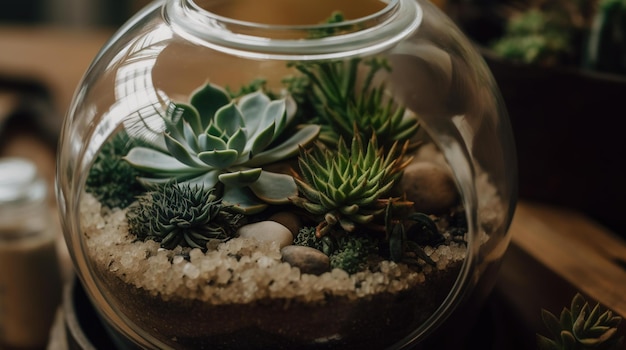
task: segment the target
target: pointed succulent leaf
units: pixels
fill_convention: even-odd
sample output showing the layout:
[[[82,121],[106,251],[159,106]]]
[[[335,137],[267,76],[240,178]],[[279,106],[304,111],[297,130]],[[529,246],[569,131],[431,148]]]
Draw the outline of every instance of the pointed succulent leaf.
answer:
[[[562,330],[561,324],[554,314],[544,309],[541,310],[541,315],[543,322],[551,336],[555,337],[559,336]]]
[[[226,139],[227,137],[226,132],[219,127],[214,121],[211,121],[211,122],[207,128],[206,128],[205,132],[207,135],[211,135],[218,138],[222,139]]]
[[[144,147],[133,147],[123,159],[125,160],[138,169],[151,173],[175,174],[180,173],[188,173],[188,167],[175,158],[171,156],[156,150]]]
[[[173,123],[179,124],[183,121],[189,124],[193,130],[195,134],[200,134],[204,129],[198,111],[191,105],[183,103],[171,103],[168,107],[167,114],[172,116],[171,118]]]
[[[224,191],[222,202],[223,205],[230,208],[235,211],[250,215],[259,213],[266,209],[268,205],[257,199],[248,187],[227,187]]]
[[[343,217],[339,219],[339,224],[341,227],[341,228],[347,232],[352,232],[354,231],[356,227],[354,222]]]
[[[182,163],[188,166],[193,167],[201,167],[200,163],[195,160],[191,154],[194,150],[190,150],[187,145],[187,147],[173,138],[168,134],[164,134],[165,142],[167,149],[171,155]]]
[[[570,331],[564,330],[560,332],[560,342],[563,350],[564,349],[575,349],[577,341],[575,337]]]
[[[214,187],[218,182],[218,177],[221,171],[217,169],[213,169],[189,179],[182,179],[181,184],[187,183],[193,186],[193,185],[202,186],[203,188],[210,189]]]
[[[245,126],[242,115],[238,107],[235,104],[231,103],[217,110],[214,118],[215,124],[220,129],[229,137],[235,134],[240,129]]]
[[[316,215],[320,215],[326,213],[326,209],[322,205],[314,203],[308,202],[303,202],[302,205],[305,209],[311,213]]]
[[[359,206],[355,204],[352,205],[344,206],[339,207],[339,212],[343,214],[350,215],[352,215],[358,213],[359,209]]]
[[[269,126],[270,124],[274,125],[275,129],[275,134],[278,135],[285,129],[287,123],[286,104],[284,98],[279,100],[271,101],[266,108],[264,112],[262,125],[265,124]]]
[[[319,133],[320,127],[316,125],[306,125],[286,140],[278,145],[270,149],[268,149],[256,155],[245,164],[248,166],[259,166],[263,164],[267,164],[292,157],[298,154],[299,146],[306,146],[316,139]]]
[[[226,142],[220,138],[213,135],[207,134],[201,134],[198,138],[199,145],[201,149],[206,151],[221,150],[225,150],[229,148]]]
[[[560,315],[560,322],[563,328],[566,329],[572,329],[574,320],[573,321],[572,315],[570,310],[564,307]]]
[[[261,116],[267,105],[271,102],[270,98],[259,90],[259,91],[242,96],[238,102],[238,106],[242,113],[246,127],[248,130],[250,136],[256,135],[262,121]]]
[[[299,179],[295,178],[294,179],[295,181],[299,190],[305,197],[311,201],[318,202],[320,201],[320,192],[315,189],[307,183]]]
[[[199,152],[200,151],[197,134],[195,133],[190,124],[185,121],[184,123],[183,121],[183,134],[186,145],[193,151],[195,152]]]
[[[207,84],[193,92],[190,102],[192,106],[196,108],[200,117],[203,128],[207,128],[218,109],[230,103],[230,98],[227,92],[222,88],[216,85],[211,84]]]
[[[601,337],[608,333],[610,333],[613,328],[606,326],[598,326],[591,328],[587,329],[582,339],[579,339],[580,342],[589,345],[594,344],[600,344],[600,342],[594,343],[602,338]]]
[[[597,347],[603,344],[616,336],[618,329],[611,327],[612,328],[607,327],[607,329],[598,336],[591,337],[584,339],[580,339],[579,342],[584,345],[591,347]]]
[[[558,347],[554,340],[552,340],[542,335],[537,334],[536,338],[538,347],[539,350],[562,350],[562,349]]]
[[[572,300],[570,308],[571,314],[572,312],[572,317],[574,320],[578,319],[580,313],[587,304],[584,298],[580,293],[576,293],[576,294]]]
[[[250,188],[255,195],[266,203],[279,205],[289,203],[289,198],[297,195],[298,191],[295,181],[291,176],[283,174],[274,173],[266,171],[263,171],[259,177],[254,183],[250,185]]]
[[[256,155],[260,153],[271,143],[274,136],[274,127],[275,129],[274,123],[272,123],[265,128],[261,130],[251,137],[251,142],[249,145],[249,150],[253,158]]]
[[[224,173],[219,175],[219,181],[230,187],[239,187],[248,186],[258,180],[262,172],[262,168],[252,168],[254,169],[249,169],[232,172]]]
[[[198,158],[207,165],[213,168],[220,169],[225,169],[232,165],[237,159],[239,154],[236,150],[226,149],[228,150],[203,151],[205,152],[198,153]]]
[[[232,135],[228,141],[227,146],[228,149],[234,150],[240,155],[244,153],[244,151],[247,140],[245,129],[244,130],[243,128],[238,130]]]
[[[319,196],[320,200],[320,204],[321,204],[327,208],[328,209],[332,209],[330,210],[337,208],[338,204],[332,199],[324,193],[320,191]]]
[[[578,316],[575,320],[573,325],[572,332],[576,338],[583,334],[584,330],[584,325],[586,320],[586,316],[588,312],[588,304],[585,304],[585,305],[578,315]]]
[[[596,304],[587,318],[583,327],[585,329],[591,329],[592,327],[596,325],[597,320],[600,315],[599,314],[600,310],[600,305]]]

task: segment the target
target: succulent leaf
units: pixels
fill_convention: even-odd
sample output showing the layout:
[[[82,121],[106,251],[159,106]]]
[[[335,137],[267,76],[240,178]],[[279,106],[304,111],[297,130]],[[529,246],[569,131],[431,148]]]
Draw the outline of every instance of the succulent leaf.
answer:
[[[235,211],[248,215],[260,213],[268,207],[268,204],[258,199],[250,189],[249,187],[227,187],[224,191],[222,199],[222,204],[230,207]]]
[[[136,168],[147,173],[155,173],[173,176],[176,174],[186,174],[190,173],[190,168],[175,158],[171,156],[153,149],[140,146],[131,149],[127,155],[123,158]],[[196,173],[198,172],[191,171],[191,173]]]
[[[218,109],[230,103],[230,98],[227,92],[219,86],[212,84],[205,84],[205,85],[194,91],[190,100],[191,105],[195,107],[200,118],[201,124],[205,129],[210,123]]]
[[[219,181],[230,187],[240,187],[247,186],[257,181],[262,173],[263,172],[261,168],[252,168],[254,169],[249,169],[220,174],[218,177]]]
[[[255,195],[266,203],[279,205],[289,203],[289,198],[297,195],[297,187],[293,177],[288,175],[263,171],[255,182],[250,185],[250,188]]]

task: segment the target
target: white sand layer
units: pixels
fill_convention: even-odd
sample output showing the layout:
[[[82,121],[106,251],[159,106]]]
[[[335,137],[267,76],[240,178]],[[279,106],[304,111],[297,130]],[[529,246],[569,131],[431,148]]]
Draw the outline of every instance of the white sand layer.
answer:
[[[453,242],[435,247],[425,247],[425,251],[436,264],[434,268],[422,261],[422,267],[418,269],[390,261],[382,261],[368,271],[359,272],[351,275],[338,268],[318,276],[300,273],[299,269],[281,261],[281,254],[277,244],[260,242],[253,239],[235,238],[219,245],[217,249],[204,252],[198,249],[185,251],[181,248],[170,250],[163,249],[154,241],[137,241],[128,231],[125,210],[102,208],[97,200],[89,194],[84,194],[81,207],[81,225],[85,236],[89,255],[99,270],[109,272],[125,282],[166,300],[174,298],[195,299],[214,305],[251,302],[262,299],[289,298],[307,302],[322,301],[328,295],[345,297],[354,299],[385,292],[392,293],[410,289],[425,281],[432,271],[443,270],[466,258],[467,250],[466,244]]]

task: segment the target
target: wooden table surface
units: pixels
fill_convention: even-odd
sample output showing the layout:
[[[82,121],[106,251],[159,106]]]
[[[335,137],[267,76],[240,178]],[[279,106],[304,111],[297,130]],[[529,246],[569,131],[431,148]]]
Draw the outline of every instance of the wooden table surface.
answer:
[[[621,238],[590,219],[582,213],[541,203],[528,202],[522,198],[518,204],[511,228],[512,240],[503,260],[497,283],[493,293],[497,297],[498,305],[504,304],[526,332],[524,341],[534,345],[534,333],[543,331],[540,315],[541,307],[556,313],[569,304],[574,293],[579,292],[593,302],[599,302],[622,316],[626,316],[626,243]],[[52,93],[52,103],[58,111],[66,111],[76,87],[92,59],[113,32],[109,30],[70,30],[42,27],[0,27],[0,75],[31,79],[35,79],[48,87]],[[55,166],[55,153],[50,144],[41,141],[38,135],[24,131],[4,136],[0,156],[21,156],[33,159],[52,186]],[[3,110],[12,108],[13,96],[0,90],[0,124]],[[65,268],[71,275],[71,265],[62,241],[62,235],[58,235]],[[619,332],[626,334],[623,321]]]

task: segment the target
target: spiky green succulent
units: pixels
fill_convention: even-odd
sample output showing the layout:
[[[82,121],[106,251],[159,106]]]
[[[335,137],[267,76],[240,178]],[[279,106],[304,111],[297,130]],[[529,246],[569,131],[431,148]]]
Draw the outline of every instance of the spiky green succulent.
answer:
[[[243,215],[231,213],[225,210],[220,202],[213,194],[213,189],[205,190],[199,185],[184,184],[180,185],[173,182],[159,186],[156,190],[150,191],[139,197],[137,201],[128,208],[127,215],[129,232],[135,235],[141,240],[153,240],[160,243],[161,247],[171,249],[178,246],[207,249],[207,243],[214,240],[223,241],[233,237],[239,227],[243,222]]]
[[[622,318],[611,311],[597,304],[592,308],[580,293],[576,293],[572,300],[570,309],[564,308],[561,313],[559,318],[547,310],[542,310],[542,318],[551,338],[537,334],[537,342],[540,350],[584,350],[588,349],[611,350],[622,349],[623,337],[618,335],[618,328]]]
[[[374,80],[376,73],[392,69],[384,58],[373,58],[366,61],[359,59],[353,59],[346,61],[331,61],[300,64],[296,64],[295,68],[301,72],[308,81],[308,89],[301,91],[317,115],[317,122],[322,125],[321,140],[331,146],[335,145],[339,136],[349,140],[354,130],[352,126],[356,125],[366,140],[371,134],[375,134],[383,145],[388,147],[395,142],[403,142],[415,134],[419,127],[419,123],[415,114],[409,112],[389,95],[384,84],[375,85]],[[367,73],[360,83],[357,78],[361,74],[361,68],[367,69]]]
[[[193,93],[189,103],[171,103],[164,116],[164,131],[155,138],[146,138],[151,147],[134,147],[125,158],[129,163],[147,174],[139,180],[146,185],[160,184],[175,180],[180,184],[200,184],[205,188],[218,187],[224,204],[233,206],[243,212],[252,213],[262,211],[268,204],[284,204],[288,202],[287,198],[297,192],[296,186],[291,176],[262,170],[262,166],[298,155],[298,147],[306,145],[316,139],[320,126],[309,125],[291,129],[296,107],[290,97],[272,100],[260,90],[232,100],[224,89],[212,84],[207,84]]]
[[[354,231],[356,225],[369,223],[378,215],[384,212],[386,206],[390,199],[385,197],[400,175],[402,170],[409,163],[404,158],[405,145],[400,152],[396,142],[388,152],[378,146],[375,134],[364,144],[357,130],[349,148],[341,136],[338,140],[337,149],[333,150],[317,144],[309,149],[301,148],[299,160],[300,175],[295,180],[300,194],[290,199],[297,206],[305,209],[319,219],[316,234],[322,236],[337,225],[348,233]]]

